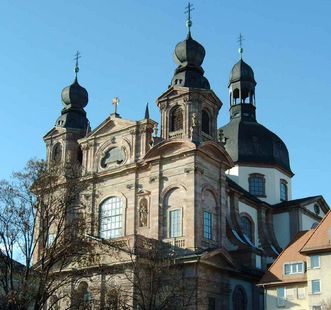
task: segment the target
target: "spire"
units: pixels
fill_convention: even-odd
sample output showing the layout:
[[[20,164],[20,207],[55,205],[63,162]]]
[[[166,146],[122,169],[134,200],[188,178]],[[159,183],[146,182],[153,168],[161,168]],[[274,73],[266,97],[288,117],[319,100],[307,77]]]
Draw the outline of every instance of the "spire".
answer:
[[[146,104],[145,113],[145,117],[143,118],[148,119],[150,118],[149,112],[149,109],[148,102]]]
[[[189,1],[185,11],[185,14],[187,14],[186,26],[188,29],[188,37],[191,37],[191,28],[192,26],[191,13],[194,9],[193,4],[192,5]]]
[[[75,66],[74,70],[75,74],[75,82],[77,82],[77,77],[79,70],[79,65],[78,61],[80,57],[81,59],[81,55],[79,51],[77,49],[77,51],[74,58],[75,62]]]
[[[239,47],[238,51],[240,55],[240,59],[244,58],[242,57],[243,55],[243,44],[244,38],[240,32],[237,42],[239,43]]]

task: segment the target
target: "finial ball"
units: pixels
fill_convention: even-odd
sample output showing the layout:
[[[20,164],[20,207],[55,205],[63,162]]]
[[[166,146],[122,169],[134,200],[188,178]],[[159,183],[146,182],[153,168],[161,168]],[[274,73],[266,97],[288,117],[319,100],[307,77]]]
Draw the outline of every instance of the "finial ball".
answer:
[[[243,52],[243,48],[241,46],[238,50],[238,51],[241,55]]]
[[[186,22],[186,26],[189,28],[192,27],[192,21],[191,20],[187,20]]]

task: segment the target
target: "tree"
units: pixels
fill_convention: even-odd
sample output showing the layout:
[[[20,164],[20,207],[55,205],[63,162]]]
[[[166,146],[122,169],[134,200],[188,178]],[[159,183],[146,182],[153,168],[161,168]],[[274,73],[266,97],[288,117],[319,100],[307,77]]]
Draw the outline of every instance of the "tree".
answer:
[[[111,240],[99,239],[98,241],[103,244],[103,253],[108,253],[116,263],[116,272],[105,282],[109,285],[104,285],[103,300],[94,300],[94,303],[103,305],[105,309],[138,309],[142,310],[185,309],[191,308],[197,301],[197,294],[196,279],[193,273],[189,274],[182,261],[185,256],[190,255],[189,251],[173,247],[161,241],[144,237],[140,235],[134,235],[118,240]],[[93,293],[93,288],[91,288],[91,294],[98,296],[97,292]],[[116,276],[121,281],[114,281]]]
[[[56,296],[58,289],[70,283],[72,277],[70,273],[70,265],[79,258],[82,252],[87,253],[88,245],[80,234],[84,229],[86,223],[81,214],[84,207],[79,195],[86,186],[81,177],[80,167],[75,165],[65,166],[61,165],[47,166],[44,161],[30,160],[23,171],[15,173],[10,181],[0,181],[0,297],[2,301],[1,309],[26,309],[30,307],[41,310],[47,303],[49,308],[55,308],[58,301],[66,295],[62,291],[62,296]],[[19,258],[22,264],[15,262],[14,258]]]

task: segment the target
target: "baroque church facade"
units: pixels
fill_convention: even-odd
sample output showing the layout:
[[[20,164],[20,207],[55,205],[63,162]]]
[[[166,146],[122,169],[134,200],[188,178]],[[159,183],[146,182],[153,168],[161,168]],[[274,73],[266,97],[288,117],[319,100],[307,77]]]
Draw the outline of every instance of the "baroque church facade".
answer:
[[[198,284],[199,297],[191,309],[263,309],[263,291],[256,286],[267,268],[299,231],[310,229],[315,223],[320,221],[329,208],[323,198],[319,196],[292,200],[291,170],[288,151],[285,144],[280,138],[257,121],[255,100],[256,82],[252,68],[241,59],[232,67],[229,83],[230,121],[219,129],[217,118],[223,103],[210,87],[202,66],[205,55],[205,48],[193,39],[189,28],[188,37],[175,46],[174,57],[177,66],[170,85],[156,102],[160,112],[159,135],[157,122],[150,118],[147,106],[144,119],[134,121],[123,118],[116,112],[109,116],[96,128],[91,131],[84,107],[88,104],[88,93],[77,81],[62,90],[63,108],[54,128],[44,136],[48,162],[64,162],[79,161],[86,172],[86,180],[90,183],[89,192],[84,196],[86,201],[84,213],[88,223],[85,234],[97,244],[105,240],[115,241],[132,240],[138,236],[163,242],[175,248],[184,249],[183,256],[184,265]],[[86,292],[92,287],[104,286],[104,282],[120,286],[121,277],[114,281],[112,268],[121,262],[108,257],[102,263],[109,266],[101,272],[88,265],[84,278],[73,282],[72,289],[77,289],[83,282]],[[99,299],[102,306],[106,302],[93,293],[90,300]]]

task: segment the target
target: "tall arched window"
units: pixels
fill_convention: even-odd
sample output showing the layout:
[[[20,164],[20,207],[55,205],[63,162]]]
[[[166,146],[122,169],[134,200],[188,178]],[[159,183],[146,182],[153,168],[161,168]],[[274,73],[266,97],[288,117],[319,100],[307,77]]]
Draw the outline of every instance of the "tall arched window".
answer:
[[[170,131],[175,131],[182,130],[183,128],[183,112],[181,107],[180,106],[176,106],[171,110],[170,115]]]
[[[241,224],[242,232],[248,237],[250,241],[254,243],[254,223],[248,216],[244,214],[245,215],[240,215]]]
[[[287,181],[282,179],[280,181],[280,200],[283,201],[287,201],[288,199],[288,192]]]
[[[210,135],[210,120],[209,115],[207,111],[203,110],[202,113],[202,126],[201,128],[203,132],[209,135]]]
[[[55,163],[59,163],[61,161],[62,157],[62,146],[60,142],[59,142],[55,144],[52,151],[52,159]]]
[[[242,286],[237,285],[234,290],[232,297],[233,305],[233,310],[246,310],[247,308],[247,296],[245,290]]]
[[[91,292],[89,291],[88,284],[84,281],[80,283],[75,293],[73,304],[74,308],[80,310],[90,309],[90,308],[92,305],[93,301]]]
[[[99,234],[101,238],[110,239],[120,237],[123,235],[123,203],[120,197],[110,197],[101,204],[100,209],[100,223]]]
[[[251,174],[248,179],[249,183],[249,192],[253,195],[263,197],[265,197],[265,180],[264,175],[260,174]]]

